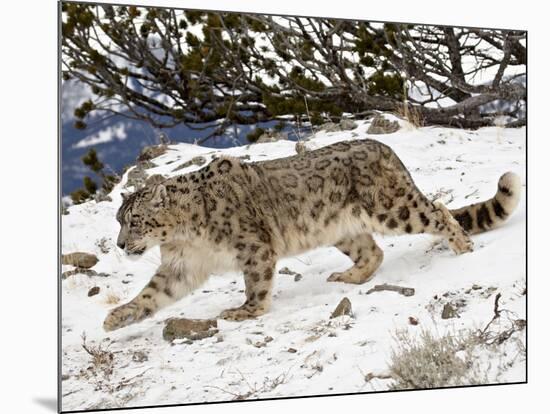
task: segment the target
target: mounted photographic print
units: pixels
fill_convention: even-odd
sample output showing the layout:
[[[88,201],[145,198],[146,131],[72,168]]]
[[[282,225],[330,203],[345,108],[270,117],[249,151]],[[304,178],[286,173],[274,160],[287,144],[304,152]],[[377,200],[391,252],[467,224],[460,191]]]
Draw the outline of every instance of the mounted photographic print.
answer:
[[[526,382],[526,203],[527,35],[525,31],[331,18],[72,2],[59,3],[60,164],[59,397],[63,412],[443,388]]]

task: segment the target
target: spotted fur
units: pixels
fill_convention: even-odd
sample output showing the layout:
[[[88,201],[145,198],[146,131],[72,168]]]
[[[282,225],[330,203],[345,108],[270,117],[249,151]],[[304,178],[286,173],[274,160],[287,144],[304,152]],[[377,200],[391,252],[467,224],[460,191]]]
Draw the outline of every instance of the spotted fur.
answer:
[[[354,262],[351,269],[331,275],[327,280],[359,284],[369,280],[382,262],[383,254],[371,234],[406,234],[427,233],[443,236],[457,254],[472,251],[472,243],[468,235],[491,229],[509,217],[518,203],[521,187],[518,177],[509,172],[500,179],[498,193],[490,200],[455,210],[448,210],[443,204],[430,202],[417,188],[410,175],[397,156],[389,147],[374,140],[356,140],[336,143],[320,149],[291,157],[255,163],[245,163],[233,158],[221,157],[196,172],[167,179],[162,183],[146,187],[126,197],[116,216],[121,226],[117,244],[129,254],[140,254],[152,246],[161,245],[161,264],[152,279],[134,299],[110,312],[104,323],[105,330],[116,329],[141,320],[182,297],[199,286],[213,273],[229,271],[243,271],[246,300],[242,306],[224,311],[220,316],[230,320],[241,320],[261,315],[269,310],[276,262],[282,257],[295,255],[320,246],[334,245]]]

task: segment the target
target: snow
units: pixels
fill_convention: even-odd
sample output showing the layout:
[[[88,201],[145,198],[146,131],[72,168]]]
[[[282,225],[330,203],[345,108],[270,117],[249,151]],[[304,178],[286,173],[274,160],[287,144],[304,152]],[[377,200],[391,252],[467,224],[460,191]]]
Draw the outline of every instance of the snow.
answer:
[[[98,133],[90,135],[74,144],[74,148],[84,148],[111,141],[117,139],[121,141],[127,139],[127,135],[123,123],[115,126],[111,126],[101,130]]]
[[[500,307],[513,313],[515,318],[525,319],[526,209],[524,194],[517,210],[502,227],[474,237],[474,252],[457,256],[434,237],[426,235],[375,237],[385,254],[384,261],[373,279],[361,286],[326,282],[330,273],[347,269],[352,262],[333,247],[320,248],[299,256],[279,260],[277,269],[287,267],[303,276],[299,281],[284,273],[276,276],[272,309],[259,319],[240,322],[218,321],[219,334],[190,344],[180,340],[171,344],[162,339],[163,322],[170,317],[214,318],[224,309],[240,305],[244,299],[242,275],[235,273],[214,275],[197,291],[144,322],[106,334],[101,326],[115,296],[123,303],[134,297],[149,280],[160,261],[159,249],[150,251],[136,262],[126,257],[114,244],[119,228],[115,216],[127,175],[111,194],[112,202],[93,202],[68,207],[70,214],[62,216],[62,252],[83,251],[96,254],[100,259],[94,270],[107,273],[108,277],[76,275],[62,281],[62,409],[69,410],[189,403],[229,400],[242,396],[252,399],[387,390],[392,380],[376,379],[366,382],[364,376],[368,373],[386,372],[395,346],[395,330],[407,330],[413,337],[425,329],[436,335],[482,328],[492,319],[495,295],[501,293]],[[309,149],[315,149],[341,140],[373,138],[391,146],[409,169],[418,187],[430,197],[441,198],[451,209],[492,197],[500,174],[512,170],[525,181],[526,130],[492,127],[471,131],[435,127],[415,128],[400,121],[404,127],[394,134],[368,136],[369,122],[360,122],[356,130],[330,133],[320,131],[305,143]],[[153,160],[156,167],[147,170],[148,174],[174,175],[173,169],[195,156],[202,155],[208,160],[218,155],[247,156],[253,161],[295,155],[294,141],[279,141],[225,149],[216,149],[187,144],[172,145],[165,154]],[[519,355],[519,340],[525,340],[523,332],[494,349],[478,349],[479,363],[490,384],[525,381],[525,359]],[[91,369],[91,357],[82,347],[82,332],[89,346],[101,346],[113,353],[112,373],[106,376]],[[371,287],[385,283],[415,288],[415,295],[406,297],[393,292],[366,293]],[[464,302],[459,318],[441,320],[442,306],[448,302]],[[353,315],[329,319],[331,313],[344,296],[352,302]],[[87,293],[92,286],[100,286],[99,294],[88,298]],[[193,165],[176,173],[187,173],[200,168]],[[102,253],[99,244],[102,239],[109,253]],[[409,316],[420,321],[416,326],[409,324]],[[146,360],[137,357],[141,352],[147,356]]]

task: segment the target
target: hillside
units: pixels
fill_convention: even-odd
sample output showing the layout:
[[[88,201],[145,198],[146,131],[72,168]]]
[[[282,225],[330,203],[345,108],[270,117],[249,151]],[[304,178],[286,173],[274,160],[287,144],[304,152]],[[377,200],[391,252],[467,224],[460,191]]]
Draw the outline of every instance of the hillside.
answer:
[[[202,340],[166,342],[161,336],[165,320],[171,317],[214,318],[226,308],[242,304],[244,283],[240,273],[215,274],[199,290],[141,323],[106,334],[101,327],[108,310],[132,298],[148,282],[159,262],[159,250],[151,250],[137,261],[130,260],[115,246],[119,225],[114,218],[131,168],[111,194],[112,202],[90,202],[69,207],[69,215],[62,215],[62,253],[82,251],[96,254],[100,261],[93,268],[99,276],[76,274],[62,281],[62,410],[126,407],[227,400],[377,391],[389,389],[395,381],[385,377],[404,331],[414,338],[428,331],[438,338],[448,333],[454,336],[484,328],[493,318],[496,294],[502,317],[489,327],[497,335],[509,328],[511,322],[526,319],[526,197],[524,192],[519,207],[503,227],[474,237],[474,253],[457,256],[434,237],[426,235],[375,237],[386,256],[374,279],[361,286],[326,282],[329,274],[347,269],[352,262],[331,246],[279,261],[271,312],[257,319],[243,322],[218,321],[219,334]],[[453,208],[492,197],[500,174],[510,170],[518,173],[525,184],[526,129],[485,128],[475,131],[428,127],[416,129],[405,127],[389,135],[367,135],[367,120],[351,131],[317,132],[305,144],[311,150],[342,140],[372,138],[391,146],[408,168],[418,187],[431,198],[438,198]],[[200,155],[208,161],[222,154],[243,158],[245,162],[295,155],[295,142],[281,141],[218,150],[187,144],[171,145],[166,153],[154,159],[146,174],[176,175],[201,168],[193,164],[174,172],[175,168]],[[525,328],[492,345],[480,345],[473,348],[471,374],[482,383],[504,383],[525,381]],[[385,283],[416,289],[413,297],[387,291],[366,294],[370,288]],[[344,296],[350,299],[354,315],[330,319],[330,314]],[[454,317],[441,319],[446,304],[454,309]],[[97,285],[99,293],[89,298],[88,291]],[[285,274],[285,266],[302,277]],[[86,335],[86,345],[91,354],[83,348],[82,333]]]

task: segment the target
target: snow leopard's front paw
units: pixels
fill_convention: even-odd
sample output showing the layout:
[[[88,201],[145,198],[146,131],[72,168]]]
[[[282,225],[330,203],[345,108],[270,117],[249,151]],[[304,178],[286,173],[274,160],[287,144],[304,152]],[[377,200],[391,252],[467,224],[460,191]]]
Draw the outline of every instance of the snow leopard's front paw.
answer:
[[[151,315],[153,313],[152,309],[140,305],[134,302],[130,302],[130,303],[120,306],[110,311],[103,324],[104,330],[108,332],[121,328],[140,321]]]
[[[266,313],[266,309],[256,306],[252,306],[245,304],[240,307],[226,310],[222,312],[218,317],[229,321],[241,321],[249,319],[253,319]]]

